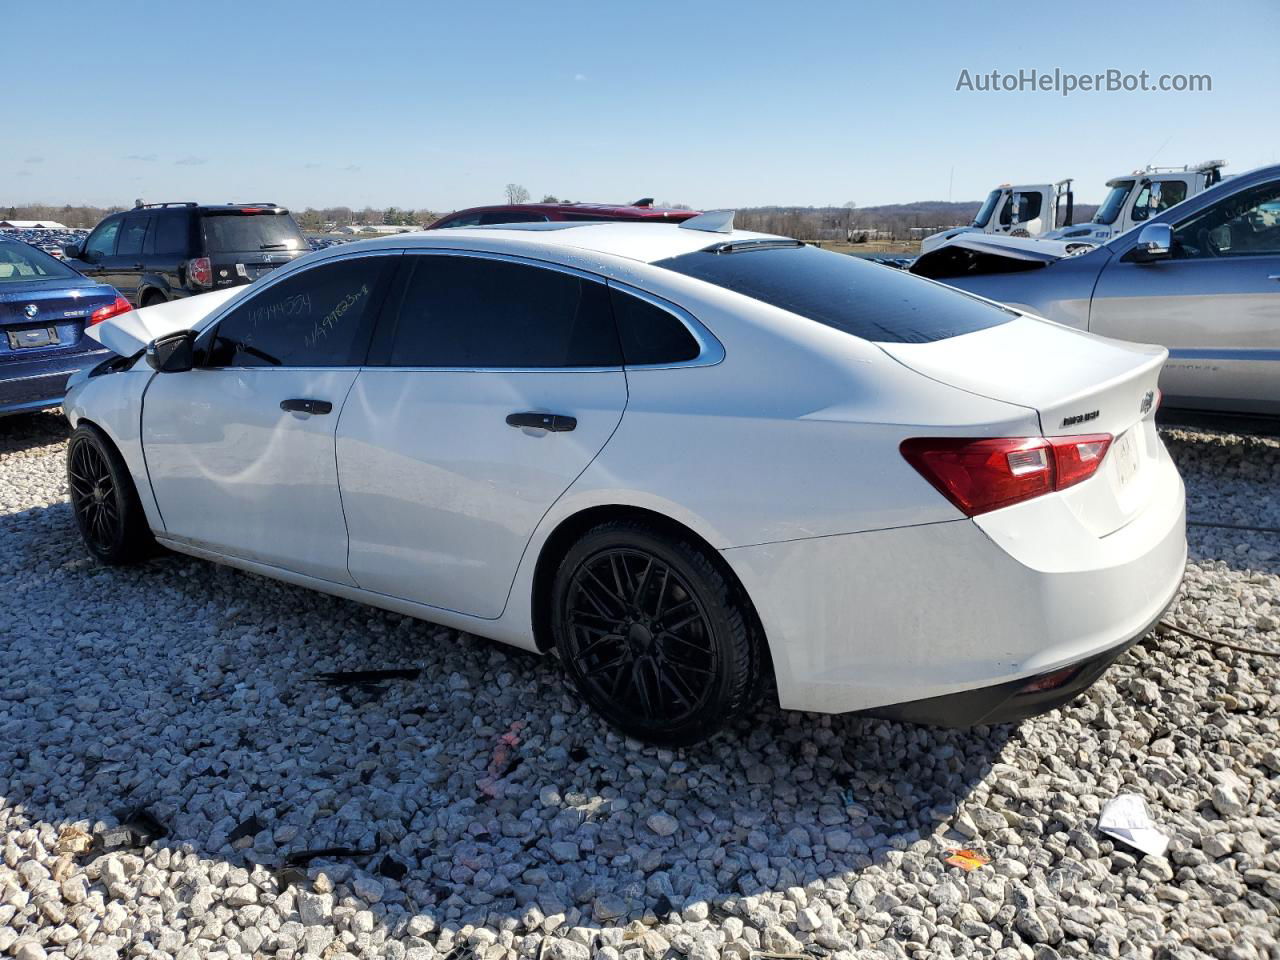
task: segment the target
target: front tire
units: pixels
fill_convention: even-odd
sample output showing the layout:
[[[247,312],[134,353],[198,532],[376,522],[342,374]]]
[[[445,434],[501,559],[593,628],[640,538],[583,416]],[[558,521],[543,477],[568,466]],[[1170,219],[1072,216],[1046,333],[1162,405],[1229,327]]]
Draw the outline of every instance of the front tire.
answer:
[[[83,423],[74,430],[68,444],[67,463],[68,487],[77,525],[86,547],[97,560],[107,565],[125,565],[144,559],[152,550],[154,542],[128,469],[116,448],[99,429]]]
[[[558,568],[553,587],[552,630],[560,657],[583,698],[610,723],[636,739],[667,746],[687,745],[708,738],[749,707],[760,675],[760,648],[744,598],[706,549],[689,538],[669,534],[655,526],[637,521],[610,521],[591,528],[567,553]]]

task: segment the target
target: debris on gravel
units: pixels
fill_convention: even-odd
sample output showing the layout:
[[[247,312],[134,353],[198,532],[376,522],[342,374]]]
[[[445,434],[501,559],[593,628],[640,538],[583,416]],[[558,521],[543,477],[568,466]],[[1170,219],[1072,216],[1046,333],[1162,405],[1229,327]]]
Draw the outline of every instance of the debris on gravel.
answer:
[[[21,960],[390,958],[394,960],[743,960],[778,955],[824,958],[1280,957],[1280,660],[1157,631],[1122,657],[1096,686],[1067,707],[1018,725],[949,732],[856,717],[788,713],[769,706],[710,743],[681,752],[646,747],[613,734],[573,696],[554,660],[186,557],[164,555],[135,568],[101,568],[81,548],[66,497],[63,457],[68,429],[59,415],[0,419],[0,952]],[[1178,625],[1210,637],[1280,653],[1280,538],[1275,533],[1192,525],[1186,589],[1172,616]],[[1240,526],[1280,527],[1280,442],[1207,432],[1169,429],[1164,436],[1185,477],[1191,518]],[[1141,796],[1156,827],[1171,838],[1166,858],[1146,857],[1095,830],[1101,806],[1121,793]],[[138,810],[158,825],[134,848],[106,849],[101,841]],[[362,697],[314,678],[373,670],[378,695]]]

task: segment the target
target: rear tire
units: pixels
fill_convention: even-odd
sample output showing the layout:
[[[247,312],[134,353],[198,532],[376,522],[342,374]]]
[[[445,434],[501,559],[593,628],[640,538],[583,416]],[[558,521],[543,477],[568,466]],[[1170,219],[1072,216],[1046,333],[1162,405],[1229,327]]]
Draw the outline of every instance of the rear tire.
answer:
[[[103,432],[87,423],[74,429],[68,444],[67,462],[68,488],[75,518],[86,548],[99,561],[108,565],[125,565],[145,559],[154,549],[154,541],[130,474],[120,454]]]
[[[647,523],[629,520],[604,522],[588,530],[560,562],[553,584],[552,629],[559,655],[583,698],[610,723],[636,739],[670,747],[692,744],[710,737],[750,706],[761,674],[760,645],[744,597],[702,545]]]

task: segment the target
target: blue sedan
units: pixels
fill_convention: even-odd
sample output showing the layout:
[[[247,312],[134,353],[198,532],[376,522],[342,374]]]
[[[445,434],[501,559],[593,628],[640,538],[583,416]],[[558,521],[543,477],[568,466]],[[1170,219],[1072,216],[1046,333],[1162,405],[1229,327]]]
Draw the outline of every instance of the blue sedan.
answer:
[[[85,334],[86,327],[132,308],[112,286],[94,281],[40,250],[20,241],[0,237],[0,416],[60,405],[69,375],[96,364],[112,354]]]

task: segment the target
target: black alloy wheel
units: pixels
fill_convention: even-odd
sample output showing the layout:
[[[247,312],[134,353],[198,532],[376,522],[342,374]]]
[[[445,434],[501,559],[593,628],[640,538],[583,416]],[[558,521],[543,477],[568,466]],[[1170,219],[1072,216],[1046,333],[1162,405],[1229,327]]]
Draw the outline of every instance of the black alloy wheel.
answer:
[[[147,524],[130,475],[119,453],[107,438],[96,427],[81,425],[73,433],[68,446],[67,473],[70,498],[78,528],[89,552],[100,561],[113,565],[129,563],[144,558],[154,542]]]
[[[553,620],[558,649],[585,700],[617,726],[640,739],[674,746],[704,739],[743,709],[758,673],[756,646],[737,593],[702,548],[637,524],[609,523],[593,529],[569,552],[557,578],[557,608]]]

